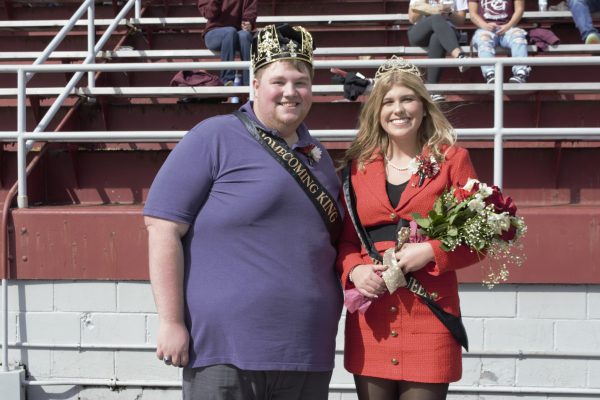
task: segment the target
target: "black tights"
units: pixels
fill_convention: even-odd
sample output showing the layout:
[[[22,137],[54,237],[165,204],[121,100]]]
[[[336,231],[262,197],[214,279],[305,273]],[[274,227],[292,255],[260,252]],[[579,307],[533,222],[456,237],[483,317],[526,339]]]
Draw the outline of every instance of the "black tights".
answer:
[[[355,383],[359,400],[445,400],[448,390],[449,383],[424,383],[405,381],[397,381],[386,379],[355,375],[354,376]]]
[[[458,42],[458,32],[449,24],[445,18],[438,14],[422,18],[408,30],[408,39],[411,46],[427,47],[427,53],[429,58],[444,58],[446,53],[450,53],[455,49],[459,47]],[[441,67],[427,67],[427,82],[432,83],[438,83],[441,71]]]

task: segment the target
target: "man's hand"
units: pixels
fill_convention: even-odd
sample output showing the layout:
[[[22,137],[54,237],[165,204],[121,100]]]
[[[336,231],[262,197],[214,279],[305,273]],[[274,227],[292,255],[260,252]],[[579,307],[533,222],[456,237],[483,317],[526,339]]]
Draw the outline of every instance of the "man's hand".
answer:
[[[243,21],[242,20],[241,25],[242,30],[249,32],[252,32],[252,23],[249,21]]]
[[[159,325],[159,330],[158,334],[156,355],[158,359],[162,360],[165,364],[177,367],[183,367],[187,365],[189,360],[189,334],[185,325],[180,323],[166,322],[161,321]]]
[[[505,34],[507,31],[511,29],[511,26],[507,24],[503,25],[498,25],[497,27],[496,34],[500,36]]]

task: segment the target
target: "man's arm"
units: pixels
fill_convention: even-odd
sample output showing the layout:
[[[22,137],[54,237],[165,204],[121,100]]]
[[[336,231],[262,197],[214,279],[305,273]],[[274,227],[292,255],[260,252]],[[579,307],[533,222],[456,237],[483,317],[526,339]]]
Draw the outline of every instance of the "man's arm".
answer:
[[[214,20],[219,16],[221,12],[222,0],[198,0],[198,7],[200,14],[204,17],[209,20]]]
[[[181,239],[189,229],[189,225],[152,217],[145,217],[145,223],[148,231],[149,263],[150,280],[159,319],[159,330],[157,340],[157,349],[156,354],[159,359],[169,358],[173,366],[185,366],[188,362],[189,333],[185,325],[184,312],[183,272],[184,268],[183,251]]]
[[[473,1],[469,1],[468,5],[469,7],[469,13],[471,22],[479,28],[490,31],[494,31],[495,26],[489,24],[480,16],[478,12],[479,6],[479,2]]]

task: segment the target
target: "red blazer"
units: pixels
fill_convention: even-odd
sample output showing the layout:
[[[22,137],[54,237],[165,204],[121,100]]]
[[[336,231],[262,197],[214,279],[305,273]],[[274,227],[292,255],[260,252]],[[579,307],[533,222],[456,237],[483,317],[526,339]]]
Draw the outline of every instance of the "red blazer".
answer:
[[[398,289],[393,295],[385,294],[374,301],[364,315],[357,312],[347,314],[345,338],[345,366],[351,373],[390,379],[423,382],[451,382],[461,379],[461,348],[430,310],[406,289]],[[366,165],[365,170],[358,171],[354,162],[351,177],[356,197],[357,212],[363,226],[367,227],[390,223],[397,223],[400,217],[412,221],[412,213],[426,214],[432,209],[434,201],[450,186],[462,187],[469,178],[477,178],[466,149],[454,146],[446,150],[445,161],[440,164],[440,171],[434,177],[425,179],[422,185],[418,187],[419,176],[413,175],[401,196],[399,204],[395,207],[390,204],[386,191],[385,165],[381,156]],[[439,240],[430,240],[436,260],[413,274],[428,292],[436,296],[438,304],[447,311],[456,315],[460,314],[456,269],[468,266],[478,261],[479,257],[464,245],[449,253],[441,249]],[[357,264],[373,264],[370,258],[361,244],[350,219],[346,217],[338,249],[337,267],[345,290],[354,286],[348,280],[348,272]],[[393,245],[392,241],[375,243],[376,248],[381,252]]]

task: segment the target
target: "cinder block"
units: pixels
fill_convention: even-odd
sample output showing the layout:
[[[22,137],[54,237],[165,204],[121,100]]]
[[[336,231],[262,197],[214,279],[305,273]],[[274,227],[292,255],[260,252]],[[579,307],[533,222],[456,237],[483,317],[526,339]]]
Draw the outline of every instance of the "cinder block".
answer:
[[[523,386],[557,387],[571,388],[581,388],[585,387],[587,379],[586,369],[587,365],[587,360],[551,359],[531,358],[529,359],[517,360],[516,365],[517,370],[516,377],[516,386]]]
[[[502,357],[494,358],[482,358],[480,374],[479,385],[484,386],[513,386],[515,383],[515,375],[516,371],[515,360],[511,358],[506,358]]]
[[[9,365],[15,366],[18,365],[24,365],[29,375],[34,377],[38,380],[47,378],[51,376],[51,349],[45,349],[9,348]]]
[[[595,285],[588,288],[588,314],[590,319],[600,319],[600,285]]]
[[[54,302],[53,299],[53,283],[45,281],[35,281],[27,280],[25,281],[11,281],[8,287],[8,307],[9,311],[37,312],[48,311],[52,311]]]
[[[77,400],[146,400],[140,396],[142,396],[142,389],[138,387],[121,387],[117,390],[113,390],[106,388],[96,387],[98,388],[82,388],[77,397]]]
[[[143,282],[117,282],[117,308],[119,312],[130,313],[156,313],[156,309],[153,298],[150,283],[145,281]]]
[[[524,285],[520,287],[518,295],[518,318],[572,319],[586,319],[586,301],[587,295],[585,286],[547,285]]]
[[[354,380],[352,374],[345,370],[343,360],[343,353],[336,353],[335,358],[335,368],[334,368],[331,380],[331,384],[354,384]]]
[[[182,396],[181,392],[181,388],[165,389],[143,388],[142,393],[141,400],[181,400]]]
[[[556,349],[559,351],[567,351],[586,352],[595,349],[595,351],[600,350],[600,321],[556,321]]]
[[[330,391],[328,394],[328,400],[341,400],[342,398],[342,393],[334,391]]]
[[[153,345],[156,345],[159,323],[159,319],[157,313],[152,315],[146,315],[146,342]]]
[[[344,347],[344,338],[345,322],[346,320],[344,316],[341,317],[338,324],[338,329],[336,339],[336,351],[342,351],[343,353]]]
[[[476,318],[463,318],[463,323],[468,336],[469,346],[469,351],[479,351],[483,349],[484,327],[484,320]]]
[[[145,316],[141,314],[86,314],[81,320],[82,344],[146,344],[146,327]]]
[[[461,379],[454,385],[461,386],[477,386],[479,381],[482,360],[478,357],[474,356],[463,356],[463,370]]]
[[[52,374],[54,377],[67,378],[85,378],[108,379],[114,377],[114,359],[113,352],[101,350],[95,351],[57,350],[52,353]]]
[[[122,380],[155,380],[181,382],[180,375],[180,369],[175,367],[165,365],[162,361],[157,359],[153,349],[148,351],[119,351],[115,353],[117,379]]]
[[[553,328],[553,322],[549,320],[517,319],[490,319],[485,321],[484,327],[485,331],[485,343],[484,345],[486,350],[552,350],[554,337]]]
[[[454,393],[450,392],[447,397],[447,400],[478,400],[481,398],[476,394],[458,393]]]
[[[588,360],[588,387],[593,388],[600,388],[600,360],[596,359]]]
[[[7,336],[9,343],[17,341],[19,336],[18,332],[19,320],[21,314],[17,312],[8,312],[8,334]],[[2,325],[0,321],[0,328]]]
[[[463,316],[470,317],[486,317],[490,318],[497,317],[516,317],[517,307],[517,285],[497,285],[492,290],[479,284],[461,284],[459,294],[461,301],[461,311]]]
[[[351,393],[345,392],[344,391],[341,395],[341,400],[358,400],[358,396],[357,396],[356,392]]]
[[[27,386],[26,390],[27,400],[47,400],[51,399],[72,400],[84,400],[77,396],[82,388],[78,386],[68,385],[53,385],[49,386]],[[108,388],[104,390],[108,390]]]
[[[54,312],[50,313],[32,313],[20,314],[19,319],[19,341],[33,343],[68,344],[76,344],[80,343],[80,313],[71,313]]]
[[[76,282],[69,281],[67,282],[55,282],[54,286],[55,300],[55,308],[59,311],[101,312],[116,312],[116,283],[99,281],[85,282],[78,281]]]

